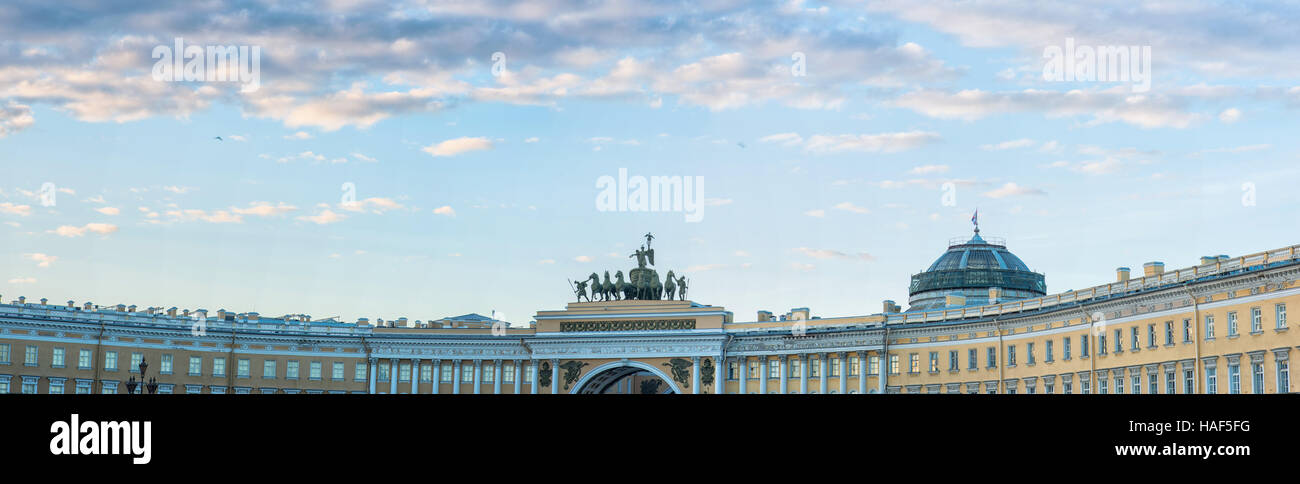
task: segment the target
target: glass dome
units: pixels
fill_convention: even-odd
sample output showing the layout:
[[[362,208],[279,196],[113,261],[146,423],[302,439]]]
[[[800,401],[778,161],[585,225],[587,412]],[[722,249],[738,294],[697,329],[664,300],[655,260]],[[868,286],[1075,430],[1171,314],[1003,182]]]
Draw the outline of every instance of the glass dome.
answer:
[[[1046,294],[1045,277],[1041,274],[1033,272],[1022,260],[1007,249],[1004,241],[995,238],[983,239],[976,228],[975,235],[968,240],[958,239],[950,241],[948,250],[937,259],[925,272],[912,276],[909,292],[910,310],[932,310],[950,306],[948,296],[960,296],[955,305],[979,305],[1038,297]]]

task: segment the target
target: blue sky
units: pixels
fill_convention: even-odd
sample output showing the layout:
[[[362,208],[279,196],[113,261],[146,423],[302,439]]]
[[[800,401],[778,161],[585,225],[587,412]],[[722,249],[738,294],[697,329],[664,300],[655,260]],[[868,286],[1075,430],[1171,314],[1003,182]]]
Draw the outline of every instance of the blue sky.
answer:
[[[0,220],[0,295],[53,300],[342,317],[427,319],[496,309],[516,324],[571,300],[565,279],[627,268],[643,233],[654,231],[658,268],[690,277],[692,300],[733,309],[739,321],[804,305],[823,317],[876,313],[884,299],[906,302],[908,277],[930,265],[951,238],[970,234],[970,213],[978,206],[985,235],[999,236],[1057,292],[1108,282],[1115,267],[1160,259],[1171,268],[1193,265],[1201,254],[1246,254],[1298,243],[1292,224],[1300,152],[1293,135],[1300,94],[1295,4],[1079,2],[862,3],[622,2],[377,2],[340,0],[317,5],[235,2],[149,7],[109,2],[72,3],[55,12],[34,1],[0,7]],[[164,82],[151,79],[151,50],[178,37],[191,44],[258,46],[262,51],[260,89],[246,93],[230,82]],[[624,167],[633,175],[703,177],[703,220],[690,224],[681,213],[599,212],[596,181]],[[1143,93],[1122,82],[1053,82],[1042,80],[1044,47],[1064,45],[1068,37],[1081,46],[1150,46],[1152,85]],[[956,205],[942,204],[946,182],[955,187]],[[802,53],[804,76],[792,75],[793,54]],[[45,183],[55,186],[53,205],[41,203]],[[493,52],[505,54],[504,69],[493,75]],[[354,187],[356,204],[343,204],[344,184]]]

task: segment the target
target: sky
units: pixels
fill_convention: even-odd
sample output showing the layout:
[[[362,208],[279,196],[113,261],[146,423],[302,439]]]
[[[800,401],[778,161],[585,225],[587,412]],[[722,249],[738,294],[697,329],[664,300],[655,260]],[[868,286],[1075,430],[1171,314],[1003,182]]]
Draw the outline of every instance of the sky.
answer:
[[[1194,265],[1203,254],[1243,255],[1300,243],[1295,227],[1300,148],[1294,135],[1300,101],[1300,6],[1293,2],[976,1],[972,2],[509,1],[208,1],[157,5],[109,1],[17,1],[0,8],[0,296],[171,308],[331,317],[427,320],[474,312],[520,324],[573,300],[569,280],[636,267],[630,256],[652,232],[658,271],[687,276],[692,300],[733,310],[737,321],[753,321],[756,311],[809,307],[820,318],[879,313],[882,299],[906,303],[909,277],[931,265],[954,237],[970,237],[972,212],[979,210],[982,235],[1001,237],[1056,293],[1112,282],[1115,268],[1161,260],[1171,269]],[[682,177],[695,183],[680,211],[607,210],[598,199],[623,169],[631,177]],[[173,77],[158,61],[180,38],[183,46],[244,46],[249,75],[239,80]],[[1131,71],[1091,77],[1083,49],[1131,53]],[[1063,52],[1072,45],[1071,80],[1050,76],[1053,49]]]

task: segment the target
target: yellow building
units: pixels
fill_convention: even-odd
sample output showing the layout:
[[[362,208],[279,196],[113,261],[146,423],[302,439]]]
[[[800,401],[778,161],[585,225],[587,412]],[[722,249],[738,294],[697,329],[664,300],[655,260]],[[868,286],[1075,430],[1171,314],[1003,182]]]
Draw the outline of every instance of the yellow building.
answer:
[[[881,314],[821,319],[802,307],[778,317],[763,310],[753,322],[737,322],[725,308],[687,301],[619,299],[571,303],[563,309],[538,311],[534,327],[519,329],[477,314],[429,321],[314,321],[304,314],[265,319],[258,314],[146,308],[29,302],[21,297],[0,305],[0,393],[124,393],[143,360],[160,393],[404,393],[429,394],[684,393],[772,394],[965,393],[1071,394],[1290,393],[1289,354],[1298,342],[1287,323],[1286,309],[1300,304],[1300,245],[1238,257],[1208,256],[1195,265],[1167,272],[1161,263],[1148,263],[1139,278],[1120,267],[1116,281],[1081,290],[1048,295],[1042,276],[1031,271],[999,241],[977,235],[973,239],[955,242],[928,271],[913,277],[909,312],[886,300]]]

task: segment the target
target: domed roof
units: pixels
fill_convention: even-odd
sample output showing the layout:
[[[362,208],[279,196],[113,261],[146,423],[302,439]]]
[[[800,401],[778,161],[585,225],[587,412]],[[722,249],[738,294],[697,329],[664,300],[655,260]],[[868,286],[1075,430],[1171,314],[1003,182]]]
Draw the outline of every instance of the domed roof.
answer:
[[[909,292],[911,305],[910,310],[926,310],[947,307],[951,304],[964,305],[988,304],[1042,296],[1046,294],[1045,277],[1041,274],[1033,272],[1022,260],[1007,249],[1004,240],[980,237],[978,227],[971,239],[955,239],[949,242],[949,248],[924,272],[912,276]],[[960,296],[960,304],[950,302],[948,296]]]
[[[1002,269],[1032,272],[1019,258],[1005,248],[1005,244],[996,240],[992,243],[984,240],[977,232],[974,237],[963,244],[953,245],[928,268],[927,272],[939,270],[974,269]]]

